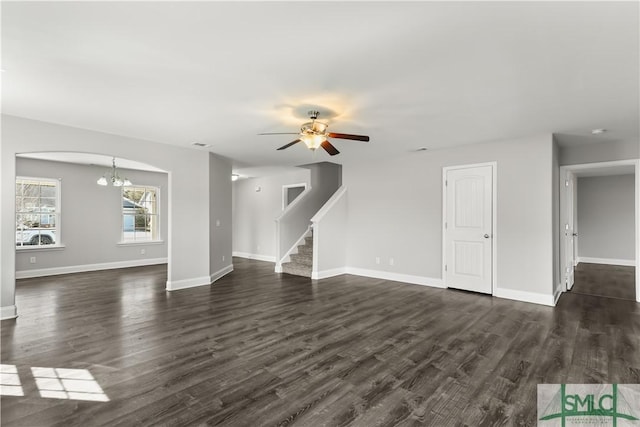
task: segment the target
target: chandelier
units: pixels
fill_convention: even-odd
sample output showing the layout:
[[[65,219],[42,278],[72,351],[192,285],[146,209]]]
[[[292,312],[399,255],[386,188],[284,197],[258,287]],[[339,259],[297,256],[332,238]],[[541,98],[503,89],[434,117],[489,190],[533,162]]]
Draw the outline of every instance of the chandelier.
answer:
[[[131,181],[127,178],[121,178],[117,171],[115,160],[115,156],[112,161],[112,166],[111,170],[107,171],[102,177],[97,180],[97,184],[102,186],[106,186],[110,183],[115,187],[128,186],[132,185]]]

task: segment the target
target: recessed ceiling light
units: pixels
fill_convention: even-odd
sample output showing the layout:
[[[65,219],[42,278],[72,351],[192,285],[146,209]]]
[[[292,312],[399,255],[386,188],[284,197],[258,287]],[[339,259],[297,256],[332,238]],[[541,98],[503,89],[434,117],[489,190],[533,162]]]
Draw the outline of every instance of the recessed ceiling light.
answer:
[[[597,128],[599,129],[594,129],[590,132],[595,135],[600,134],[601,134],[607,131],[606,129],[602,128]]]
[[[192,145],[195,146],[203,148],[206,148],[211,146],[212,145],[208,144],[197,142],[193,142]]]

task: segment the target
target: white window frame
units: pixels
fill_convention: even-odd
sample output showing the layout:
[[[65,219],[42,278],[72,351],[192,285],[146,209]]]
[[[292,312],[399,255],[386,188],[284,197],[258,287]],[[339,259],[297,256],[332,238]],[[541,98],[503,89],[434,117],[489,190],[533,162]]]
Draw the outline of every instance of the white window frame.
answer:
[[[54,244],[48,245],[16,245],[16,251],[30,250],[28,251],[55,249],[64,248],[65,246],[61,243],[62,239],[62,225],[61,220],[62,216],[61,195],[62,179],[58,178],[50,178],[27,176],[16,176],[14,183],[14,199],[18,196],[15,193],[15,185],[20,181],[34,181],[54,183],[56,187],[56,210],[54,214],[55,218],[55,224],[56,240]],[[14,206],[14,223],[16,223],[18,215],[24,212],[18,212],[18,206]]]
[[[120,242],[118,242],[118,246],[155,244],[163,243],[161,231],[161,187],[155,185],[135,184],[128,186],[122,186],[120,194]],[[124,191],[128,188],[143,188],[155,190],[156,196],[156,208],[157,212],[153,214],[156,218],[156,234],[157,238],[150,240],[125,240],[124,231],[124,209],[122,206],[122,200],[124,197]],[[135,227],[135,218],[134,220],[134,229]]]
[[[307,188],[307,184],[308,183],[304,182],[303,183],[282,185],[282,208],[283,212],[287,207],[288,205],[287,203],[288,189],[293,188],[303,187],[303,193]],[[295,201],[298,198],[296,197],[297,198],[293,200]]]

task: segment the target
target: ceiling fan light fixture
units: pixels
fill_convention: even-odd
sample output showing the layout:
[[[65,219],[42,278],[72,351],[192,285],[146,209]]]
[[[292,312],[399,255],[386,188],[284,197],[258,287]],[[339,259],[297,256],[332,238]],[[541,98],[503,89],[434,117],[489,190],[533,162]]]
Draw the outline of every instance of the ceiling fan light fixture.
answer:
[[[326,136],[317,134],[303,134],[300,138],[310,150],[315,150],[320,147],[322,143],[326,140]]]

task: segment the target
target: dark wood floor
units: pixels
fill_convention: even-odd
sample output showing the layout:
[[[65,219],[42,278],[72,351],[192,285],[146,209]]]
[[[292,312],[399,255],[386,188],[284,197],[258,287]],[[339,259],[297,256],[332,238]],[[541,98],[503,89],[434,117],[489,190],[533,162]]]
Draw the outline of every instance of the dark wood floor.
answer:
[[[165,293],[166,268],[159,266],[21,280],[16,291],[20,318],[2,322],[1,363],[16,366],[25,396],[2,396],[2,426],[179,426],[196,425],[261,426],[282,425],[311,426],[407,426],[412,425],[443,426],[536,425],[536,384],[541,383],[640,383],[640,303],[571,293],[563,295],[555,308],[466,293],[346,275],[314,283],[306,278],[273,274],[273,264],[235,258],[235,271],[212,286]],[[89,371],[110,401],[106,402],[41,398],[31,367],[69,368]]]
[[[574,270],[575,274],[574,285],[571,292],[584,294],[631,300],[636,302],[635,267],[631,266],[621,266],[585,263],[579,263]]]

